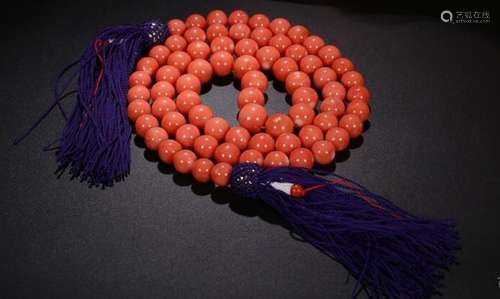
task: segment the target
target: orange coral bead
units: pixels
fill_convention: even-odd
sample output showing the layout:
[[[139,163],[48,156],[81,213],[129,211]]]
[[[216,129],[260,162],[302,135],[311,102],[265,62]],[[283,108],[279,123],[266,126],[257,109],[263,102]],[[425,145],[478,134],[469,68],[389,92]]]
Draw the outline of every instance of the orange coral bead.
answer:
[[[291,26],[290,22],[287,20],[283,18],[275,18],[270,22],[269,27],[271,29],[274,34],[286,34]]]
[[[164,65],[158,69],[155,76],[157,82],[158,81],[166,81],[172,84],[175,84],[180,75],[180,71],[175,67],[170,65]]]
[[[196,160],[196,155],[191,150],[184,149],[177,151],[173,156],[173,163],[175,168],[179,173],[186,174],[190,173],[192,171],[193,165]]]
[[[151,98],[154,100],[161,97],[166,97],[173,98],[175,95],[175,91],[176,91],[173,85],[167,81],[158,81],[152,86],[151,91]]]
[[[261,90],[255,87],[249,87],[247,88],[243,88],[239,94],[237,99],[238,103],[238,105],[240,109],[247,104],[252,103],[258,104],[264,106],[265,104],[265,97]]]
[[[321,47],[322,48],[325,44],[324,40],[320,37],[315,35],[311,35],[304,39],[303,44],[307,50],[309,54],[317,54],[317,53]]]
[[[275,146],[276,150],[280,151],[288,155],[289,154],[295,149],[299,148],[301,145],[301,140],[295,134],[291,133],[284,133],[280,135],[279,135],[277,139],[276,138]]]
[[[168,28],[171,35],[182,35],[186,27],[185,23],[181,20],[177,19],[173,19],[168,22]]]
[[[178,111],[184,114],[187,114],[191,108],[202,103],[201,98],[199,94],[193,91],[188,89],[180,93],[179,94],[176,99],[176,103]]]
[[[262,14],[256,14],[251,17],[250,17],[248,21],[248,25],[253,29],[260,27],[268,27],[270,23],[270,21],[268,17],[266,15]]]
[[[242,127],[246,128],[249,132],[254,133],[259,132],[263,126],[267,118],[267,113],[266,109],[262,106],[254,103],[249,103],[244,106],[240,111],[238,117],[239,122]]]
[[[299,67],[301,71],[305,72],[306,74],[311,75],[319,68],[323,66],[323,64],[321,60],[318,56],[314,55],[307,55],[301,59],[299,63]]]
[[[149,101],[151,95],[149,89],[146,87],[142,85],[135,85],[128,90],[127,98],[129,103],[135,100],[140,100]]]
[[[306,193],[304,189],[301,185],[297,184],[293,184],[290,189],[290,194],[291,196],[296,198],[300,198],[304,197]]]
[[[241,79],[246,72],[251,71],[259,70],[260,66],[259,62],[258,61],[255,57],[248,55],[242,55],[237,58],[234,62],[233,67],[233,72],[235,76],[239,79]]]
[[[202,59],[195,59],[188,65],[187,72],[190,74],[194,75],[199,79],[202,84],[209,82],[211,78],[213,73],[213,69],[211,64],[206,60]]]
[[[282,56],[285,53],[287,48],[292,45],[292,42],[286,35],[282,34],[278,34],[269,39],[269,43],[268,41],[269,46],[275,47],[279,52]]]
[[[230,74],[232,70],[233,66],[233,58],[232,54],[226,51],[218,51],[214,53],[213,53],[211,57],[210,58],[210,62],[213,68],[215,74],[219,76],[226,76]]]
[[[277,137],[284,133],[291,133],[293,132],[294,124],[291,118],[285,114],[281,113],[275,113],[268,118],[265,124],[266,128],[266,133],[267,133],[274,137]]]
[[[251,56],[255,55],[255,54],[259,47],[256,41],[252,39],[248,38],[246,38],[239,40],[236,44],[234,51],[237,56],[247,55],[251,55]]]
[[[159,122],[158,121],[153,115],[149,114],[143,114],[136,119],[135,124],[135,131],[138,136],[143,137],[144,137],[145,132],[149,129],[153,127],[157,127],[159,126]]]
[[[227,186],[231,175],[232,167],[230,164],[222,162],[223,163],[218,163],[216,164],[212,167],[210,175],[212,182],[218,186]]]
[[[312,125],[305,125],[299,132],[299,138],[301,139],[302,145],[303,146],[307,148],[311,148],[314,143],[318,141],[323,140],[323,133],[319,127]]]
[[[340,127],[346,130],[349,134],[351,138],[355,138],[361,135],[363,130],[363,123],[359,117],[358,115],[352,114],[346,114],[340,119],[339,123],[339,127]]]
[[[207,59],[209,55],[211,50],[208,44],[203,41],[199,40],[195,40],[189,44],[186,50],[187,52],[191,57],[193,59],[201,58],[202,59]]]
[[[205,17],[199,14],[191,14],[191,15],[187,17],[185,24],[186,24],[186,28],[197,27],[202,28],[200,29],[205,29],[207,25],[207,21],[206,21]]]
[[[212,10],[207,16],[207,23],[210,25],[215,24],[226,25],[228,20],[228,18],[224,11],[220,10]]]
[[[276,79],[280,81],[285,81],[286,77],[292,72],[298,71],[299,68],[297,63],[292,58],[286,57],[281,57],[273,64],[272,68],[273,74]]]
[[[262,166],[264,158],[261,152],[258,151],[253,149],[249,149],[247,150],[246,150],[240,154],[239,163],[254,163],[259,165]]]
[[[136,69],[138,71],[144,71],[148,73],[151,77],[154,74],[159,67],[159,64],[157,60],[151,57],[143,57],[137,62]]]
[[[212,53],[215,53],[219,51],[225,51],[231,53],[235,50],[235,45],[232,39],[226,36],[218,36],[220,37],[215,37],[211,42],[210,46]]]
[[[345,87],[340,83],[336,81],[332,81],[325,84],[322,89],[322,94],[323,98],[332,97],[336,98],[340,100],[344,100],[345,99],[346,91]]]
[[[208,135],[202,135],[198,137],[197,137],[194,142],[193,148],[195,152],[199,157],[206,158],[211,158],[213,155],[218,144],[217,140],[212,136]]]
[[[299,44],[295,44],[290,46],[285,50],[285,56],[293,59],[297,62],[298,62],[304,57],[308,54],[307,49],[303,46]]]
[[[265,133],[258,133],[254,135],[253,135],[250,140],[248,146],[249,149],[253,149],[258,151],[265,155],[270,152],[274,150],[275,146],[275,142],[273,138],[269,134]]]
[[[320,106],[320,111],[323,112],[332,112],[336,115],[335,116],[339,117],[343,115],[345,111],[345,106],[344,102],[340,99],[335,97],[329,97],[324,99]]]
[[[323,140],[319,141],[318,141],[313,144],[311,149],[313,153],[316,164],[317,163],[321,165],[327,165],[331,163],[334,159],[335,155],[335,148],[333,144],[329,141]]]
[[[148,114],[151,113],[151,108],[148,102],[138,99],[139,100],[134,100],[128,104],[128,116],[130,120],[136,122],[137,118],[144,114]]]
[[[314,71],[313,78],[314,85],[319,89],[322,89],[327,83],[338,80],[337,79],[337,75],[334,70],[329,67],[320,67]]]
[[[347,96],[346,96],[349,101],[362,100],[368,103],[370,102],[370,93],[368,89],[364,86],[358,86],[353,86],[349,88],[347,92]]]
[[[273,64],[276,60],[280,58],[280,54],[278,50],[275,48],[271,46],[262,46],[256,53],[256,57],[260,64],[262,69],[265,70],[270,70]]]
[[[229,33],[228,29],[223,25],[219,24],[211,24],[207,29],[206,36],[207,34],[207,40],[210,42],[214,40],[216,38],[222,36],[227,36]]]
[[[176,109],[176,104],[171,98],[165,97],[159,97],[153,102],[152,107],[152,113],[156,118],[161,119],[162,119],[164,115],[168,112],[177,110]]]
[[[286,154],[280,151],[273,151],[269,153],[268,153],[265,158],[263,163],[264,167],[271,168],[271,167],[288,166],[290,162]]]
[[[260,89],[264,94],[268,87],[268,80],[265,74],[260,71],[254,70],[245,73],[241,79],[241,87],[242,89],[250,87],[255,87],[259,89]]]
[[[180,93],[186,90],[191,90],[197,93],[200,93],[201,89],[201,81],[195,75],[191,74],[187,73],[189,74],[184,74],[180,76],[176,82],[176,91]]]
[[[183,51],[175,51],[168,57],[167,62],[167,64],[176,67],[180,72],[181,73],[185,73],[187,67],[192,60],[189,54]]]
[[[170,51],[174,52],[175,51],[182,51],[186,48],[187,44],[187,42],[183,36],[179,35],[171,35],[165,40],[164,44],[168,47]]]
[[[294,105],[299,103],[303,103],[307,104],[312,108],[314,109],[318,101],[319,97],[317,93],[313,88],[309,87],[299,87],[293,92],[292,97],[292,104]]]
[[[334,127],[330,129],[326,132],[325,139],[331,142],[335,146],[335,150],[337,151],[341,151],[345,150],[348,146],[350,141],[350,136],[348,131],[342,128],[338,127]]]
[[[205,105],[196,105],[190,109],[188,113],[188,117],[189,123],[190,123],[196,126],[201,129],[203,129],[205,124],[207,120],[212,118],[214,114],[211,108]]]
[[[207,183],[210,181],[211,173],[211,169],[213,168],[214,164],[211,160],[204,158],[202,158],[195,161],[192,166],[192,170],[191,171],[194,179],[198,182],[203,183]]]
[[[238,23],[242,23],[246,24],[248,21],[249,17],[247,13],[245,11],[241,10],[235,10],[229,15],[228,19],[228,23],[229,25],[233,25]]]
[[[350,102],[347,107],[346,112],[349,113],[357,115],[361,120],[362,122],[367,121],[370,115],[370,108],[367,103],[363,100],[355,100],[351,102]]]
[[[335,59],[332,64],[332,68],[336,71],[337,75],[342,76],[345,72],[350,71],[354,69],[354,66],[350,59],[344,57],[340,57],[340,58]]]
[[[229,29],[229,35],[234,41],[238,41],[244,38],[248,38],[250,36],[251,30],[249,26],[245,24],[241,23],[239,23],[232,25]]]
[[[152,127],[147,130],[144,135],[144,140],[147,148],[151,150],[157,150],[158,146],[159,145],[161,141],[168,139],[168,135],[166,131],[163,128],[159,127]]]
[[[158,155],[161,161],[165,163],[169,164],[173,163],[173,157],[175,153],[181,150],[182,150],[182,146],[176,141],[171,139],[167,139],[161,141],[158,146]]]
[[[166,130],[169,135],[174,136],[178,128],[185,124],[186,124],[186,120],[182,114],[176,111],[170,111],[172,112],[167,112],[163,117],[161,121],[161,126]]]
[[[294,167],[299,167],[308,169],[312,169],[312,168],[314,164],[314,158],[313,154],[309,149],[305,148],[298,148],[293,150],[290,154],[289,159],[290,157],[290,165]]]
[[[214,153],[214,157],[217,162],[225,162],[231,165],[233,165],[237,164],[239,160],[240,152],[239,148],[235,145],[231,143],[225,142],[227,143],[220,144],[216,149]]]
[[[223,139],[230,127],[229,123],[224,119],[220,117],[214,117],[210,119],[205,123],[204,132],[206,132],[204,133],[213,137],[218,141],[224,140]]]
[[[302,126],[311,124],[313,122],[315,115],[313,108],[308,104],[303,103],[299,103],[294,105],[289,109],[289,115],[297,127],[302,127]]]
[[[267,28],[263,27],[258,27],[251,31],[250,37],[257,42],[258,45],[262,47],[263,46],[267,45],[269,41],[273,35],[271,31]]]
[[[238,127],[233,127],[228,130],[225,136],[225,141],[234,144],[241,150],[245,150],[251,137],[251,136],[247,129],[237,126]]]
[[[160,66],[165,64],[169,55],[170,55],[170,51],[167,46],[161,45],[155,45],[149,52],[149,56],[155,59],[156,59]]]
[[[317,54],[322,60],[325,65],[331,65],[335,59],[341,57],[341,53],[339,49],[336,47],[332,45],[325,45],[319,49]]]
[[[360,73],[356,71],[347,71],[342,75],[341,80],[344,85],[348,88],[358,85],[364,85],[365,83],[364,78],[361,73]]]
[[[151,76],[150,76],[148,72],[144,71],[135,71],[130,75],[129,80],[129,87],[132,87],[137,85],[141,85],[145,87],[150,87],[152,82]]]
[[[331,128],[335,127],[338,125],[338,121],[336,115],[333,111],[328,111],[326,112],[322,112],[318,114],[315,118],[313,122],[314,125],[318,127],[324,132],[325,132]]]
[[[177,129],[175,135],[176,140],[185,148],[189,148],[193,147],[195,139],[199,137],[200,133],[199,129],[195,126],[191,124],[184,124]]]
[[[287,92],[287,93],[291,95],[297,88],[302,87],[310,87],[311,85],[311,81],[308,75],[305,73],[301,71],[297,71],[289,73],[285,80],[285,84]]]
[[[309,36],[309,30],[305,27],[301,25],[295,25],[289,29],[287,33],[288,36],[292,41],[294,43],[302,44],[305,39],[305,38]]]

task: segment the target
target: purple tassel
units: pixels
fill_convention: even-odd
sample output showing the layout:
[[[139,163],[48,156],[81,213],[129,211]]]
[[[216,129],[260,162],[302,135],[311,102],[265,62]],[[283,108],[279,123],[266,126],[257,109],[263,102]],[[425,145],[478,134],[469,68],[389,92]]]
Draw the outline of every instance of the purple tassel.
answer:
[[[290,167],[263,169],[255,164],[240,164],[233,168],[231,179],[231,188],[236,194],[252,199],[259,198],[278,211],[291,226],[295,233],[327,255],[342,264],[358,282],[352,294],[355,298],[363,289],[370,298],[428,298],[433,295],[440,294],[438,290],[442,285],[443,272],[456,262],[455,254],[460,248],[459,236],[452,221],[431,220],[419,218],[401,209],[382,197],[370,192],[360,185],[339,176],[334,176],[333,181],[315,176],[305,169]],[[291,197],[291,189],[292,185],[304,187],[306,192],[303,197]]]

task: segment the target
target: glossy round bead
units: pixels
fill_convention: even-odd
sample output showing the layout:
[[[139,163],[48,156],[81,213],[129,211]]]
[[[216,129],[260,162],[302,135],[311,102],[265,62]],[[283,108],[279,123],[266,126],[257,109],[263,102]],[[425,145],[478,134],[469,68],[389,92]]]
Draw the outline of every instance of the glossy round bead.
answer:
[[[346,114],[340,118],[339,123],[339,127],[340,127],[346,130],[349,134],[351,138],[355,138],[361,135],[363,130],[363,124],[361,120],[358,115],[352,114]]]
[[[363,85],[365,84],[363,75],[362,74],[356,71],[347,71],[342,75],[341,80],[344,85],[348,88],[358,85]]]
[[[128,116],[130,120],[136,122],[137,118],[144,114],[150,114],[151,112],[151,108],[148,102],[141,100],[138,99],[133,101],[129,103],[128,108]]]
[[[213,54],[219,51],[225,51],[231,53],[235,50],[235,45],[232,39],[226,36],[221,36],[214,38],[211,42],[210,47]]]
[[[280,54],[278,50],[275,48],[271,46],[265,46],[256,51],[256,57],[260,64],[262,69],[265,70],[270,70],[273,64],[276,60],[280,58]]]
[[[298,62],[304,57],[308,54],[307,49],[303,46],[299,44],[294,44],[290,46],[285,50],[285,56],[293,59],[297,62]]]
[[[225,141],[231,143],[235,145],[241,150],[245,150],[251,137],[251,136],[247,129],[237,126],[238,127],[233,127],[228,130],[225,136]]]
[[[276,113],[268,117],[265,124],[266,128],[266,133],[267,133],[276,138],[277,137],[284,133],[291,133],[293,132],[294,124],[292,120],[288,115],[281,113]]]
[[[161,127],[165,129],[169,135],[174,136],[178,128],[187,123],[184,116],[180,113],[176,111],[170,111],[172,112],[167,112],[164,116],[161,121]]]
[[[142,85],[135,85],[128,90],[127,98],[129,103],[135,100],[140,100],[149,101],[149,100],[151,96],[150,92],[148,88]]]
[[[207,34],[207,39],[210,43],[211,42],[216,38],[222,36],[228,36],[229,32],[227,28],[223,25],[219,24],[211,24],[207,29],[206,36]]]
[[[336,81],[332,81],[325,84],[322,89],[322,94],[323,98],[331,97],[336,98],[340,100],[344,100],[346,95],[346,90],[344,86],[340,83]]]
[[[175,153],[181,150],[182,150],[182,146],[176,141],[171,139],[167,139],[161,141],[158,146],[158,155],[161,161],[165,163],[169,164],[173,163],[173,157]]]
[[[189,123],[190,123],[196,126],[200,129],[203,129],[205,124],[207,120],[212,118],[214,114],[212,110],[209,106],[203,105],[196,105],[190,109],[188,113],[188,117]]]
[[[244,38],[246,38],[250,37],[251,30],[249,26],[245,24],[241,23],[237,23],[239,24],[230,25],[232,26],[229,29],[229,35],[234,41],[238,41]]]
[[[214,157],[217,162],[225,162],[231,165],[234,165],[238,163],[239,159],[240,151],[238,147],[234,144],[226,142],[222,144],[218,145],[214,153]]]
[[[186,27],[184,22],[181,20],[177,19],[173,19],[168,22],[168,28],[171,35],[182,35]]]
[[[173,98],[175,95],[176,90],[172,84],[167,81],[158,81],[152,86],[151,91],[151,98],[154,100],[161,97],[166,97]]]
[[[192,170],[191,171],[194,179],[198,182],[202,183],[206,183],[210,181],[211,171],[211,170],[214,165],[214,164],[211,160],[204,158],[202,158],[195,161],[192,166]]]
[[[250,149],[246,150],[240,154],[239,163],[254,163],[260,165],[258,166],[262,166],[264,158],[261,152],[258,151],[254,149]]]
[[[229,25],[233,25],[238,23],[242,23],[246,24],[248,21],[249,17],[247,13],[245,11],[241,10],[235,10],[229,15],[228,19],[228,23]]]
[[[159,97],[153,102],[152,107],[152,113],[156,118],[161,119],[162,119],[164,115],[168,112],[177,110],[176,109],[176,104],[171,98],[165,97]]]
[[[199,94],[189,89],[182,92],[177,96],[176,101],[177,110],[183,114],[187,114],[191,108],[202,103],[201,98]]]
[[[256,41],[252,39],[248,38],[244,38],[244,39],[239,40],[236,44],[234,51],[237,56],[248,55],[254,56],[259,47]]]
[[[136,69],[138,71],[144,71],[150,75],[151,76],[154,74],[159,67],[159,64],[156,59],[155,59],[151,57],[143,57],[137,62]]]
[[[254,135],[253,135],[250,140],[248,144],[248,148],[256,150],[260,152],[264,155],[274,150],[275,146],[275,142],[271,135],[270,135],[266,133],[258,133]]]
[[[184,33],[184,40],[185,38],[186,42],[191,43],[195,41],[203,41],[203,42],[207,40],[207,35],[204,30],[197,27],[193,27],[186,29],[186,31]]]
[[[361,120],[362,122],[367,121],[370,115],[370,108],[367,103],[363,100],[355,100],[351,102],[347,105],[346,113],[347,112],[348,113],[357,115]]]
[[[206,60],[202,59],[195,59],[189,64],[186,72],[195,76],[199,79],[202,84],[209,82],[212,77],[213,71],[212,65]]]
[[[289,73],[285,80],[285,84],[286,88],[288,94],[292,95],[295,90],[300,87],[310,87],[311,85],[311,81],[308,75],[305,73],[301,71],[297,71]]]
[[[238,96],[237,100],[238,102],[238,106],[240,109],[247,104],[252,103],[258,104],[264,106],[265,104],[265,97],[261,90],[255,87],[250,87],[242,89]]]
[[[254,133],[259,132],[267,119],[267,113],[266,109],[262,106],[254,103],[249,103],[244,106],[240,111],[238,117],[239,122],[242,127],[246,128],[249,132]]]
[[[323,140],[319,141],[318,141],[313,144],[311,149],[313,153],[315,162],[318,164],[323,165],[327,165],[331,163],[334,159],[335,155],[335,148],[333,144],[329,141]]]
[[[233,67],[233,72],[235,76],[239,79],[241,79],[246,72],[251,71],[259,70],[260,66],[259,62],[258,61],[255,57],[248,55],[242,55],[237,58],[234,62]]]
[[[201,93],[201,81],[195,75],[191,74],[187,73],[189,74],[184,74],[180,76],[176,82],[176,91],[180,93],[187,90],[191,90],[197,93]]]
[[[292,42],[286,35],[282,34],[278,34],[270,38],[268,42],[269,46],[271,46],[277,49],[282,56],[285,53],[287,48],[292,45]]]
[[[301,144],[301,140],[295,134],[291,133],[284,133],[280,135],[279,135],[277,139],[276,138],[275,146],[276,150],[280,151],[288,155],[289,154],[295,149],[296,149],[300,148]]]
[[[185,73],[187,67],[192,60],[189,54],[183,51],[175,51],[169,56],[167,60],[167,64],[176,67],[180,72],[181,73]]]
[[[271,29],[274,34],[286,34],[291,26],[290,22],[287,20],[283,18],[275,18],[270,22],[269,27]]]
[[[263,163],[264,167],[268,168],[275,167],[284,166],[288,166],[289,164],[289,160],[286,154],[280,151],[273,151],[269,153],[268,153],[265,158]]]
[[[317,54],[322,60],[325,65],[331,65],[335,59],[341,57],[341,53],[339,49],[336,47],[332,45],[325,45],[319,49]]]
[[[289,115],[293,121],[296,126],[300,128],[302,126],[311,124],[313,122],[315,115],[313,108],[308,104],[303,103],[299,103],[294,105],[289,109]]]
[[[317,93],[313,88],[309,87],[299,87],[293,92],[292,97],[292,103],[293,105],[297,104],[302,103],[308,104],[310,107],[314,109],[319,99],[319,97]]]
[[[337,98],[333,97],[329,97],[325,99],[324,99],[320,106],[320,111],[323,112],[331,112],[336,115],[335,116],[339,117],[343,115],[345,111],[345,105],[343,101]]]
[[[218,186],[227,186],[229,182],[232,170],[232,166],[230,164],[222,162],[223,163],[218,163],[213,166],[211,170],[210,175],[212,182]]]
[[[132,87],[137,85],[141,85],[145,87],[150,87],[152,82],[151,76],[150,76],[148,72],[144,71],[135,71],[130,75],[129,80],[129,87]]]
[[[299,67],[301,71],[305,72],[306,74],[311,75],[319,68],[323,66],[323,64],[321,60],[318,56],[314,55],[307,55],[301,59],[299,63]]]
[[[170,55],[170,51],[167,46],[161,45],[157,45],[153,47],[152,47],[149,52],[149,56],[155,59],[156,59],[160,66],[165,64],[169,55]]]
[[[332,64],[332,68],[336,71],[337,75],[342,76],[345,72],[350,71],[354,69],[354,66],[350,59],[344,57],[340,57],[340,58],[335,59]]]
[[[158,69],[155,76],[157,82],[158,81],[166,81],[172,84],[176,84],[175,83],[180,76],[180,72],[176,67],[169,65],[164,65]]]
[[[196,160],[196,155],[191,150],[184,149],[177,151],[173,156],[173,163],[175,168],[177,172],[184,174],[188,174],[192,171],[193,165]]]
[[[301,139],[302,145],[302,146],[307,148],[311,148],[314,143],[318,141],[323,140],[324,135],[320,128],[316,126],[312,125],[305,125],[299,132],[299,138]]]
[[[213,137],[218,141],[220,141],[224,139],[225,135],[229,129],[230,127],[229,123],[224,119],[220,117],[214,117],[210,119],[205,123],[204,132],[204,133]]]
[[[327,83],[337,80],[337,76],[334,70],[329,67],[321,67],[317,69],[316,69],[313,74],[313,80],[314,86],[318,88],[318,89],[322,89]]]
[[[202,28],[200,29],[205,29],[207,25],[207,21],[206,21],[205,17],[199,14],[191,14],[191,15],[187,17],[185,24],[186,24],[186,28],[197,27]]]
[[[200,132],[198,128],[194,125],[192,124],[184,124],[178,128],[175,134],[175,137],[178,142],[184,147],[182,148],[189,148],[193,147],[195,139],[199,137],[200,136]]]
[[[370,93],[366,87],[364,86],[356,85],[358,86],[353,86],[348,89],[346,98],[350,101],[361,100],[362,100],[368,103],[370,102]]]
[[[187,42],[183,36],[179,35],[171,35],[166,39],[164,44],[168,47],[170,51],[174,52],[175,51],[182,51],[186,48],[187,44]]]
[[[268,80],[265,74],[260,71],[254,70],[256,71],[249,71],[245,73],[241,79],[241,87],[242,89],[250,87],[255,87],[259,89],[260,89],[264,94],[268,87]]]
[[[227,16],[224,11],[220,10],[212,10],[207,16],[206,20],[209,25],[215,24],[226,25],[228,20]]]
[[[332,111],[328,111],[326,112],[322,112],[316,115],[315,120],[314,118],[313,124],[318,127],[324,132],[325,132],[331,128],[338,126],[338,122],[336,114]]]
[[[262,47],[263,46],[267,45],[269,41],[273,35],[271,31],[267,28],[263,27],[258,27],[254,29],[253,29],[249,37],[256,41],[258,45]]]
[[[202,135],[198,137],[197,137],[194,142],[193,148],[195,152],[199,157],[206,158],[211,158],[213,155],[218,144],[217,140],[212,136],[208,135]]]
[[[213,53],[210,58],[210,62],[213,68],[215,74],[219,76],[226,76],[230,74],[231,74],[232,69],[233,65],[233,58],[232,54],[226,51],[218,51],[214,53]]]
[[[341,151],[345,150],[348,146],[350,141],[350,136],[348,131],[342,128],[338,127],[333,127],[326,132],[325,139],[326,140],[330,141],[335,146],[335,150],[337,151]]]
[[[309,149],[305,148],[297,148],[292,151],[289,156],[290,161],[290,165],[294,167],[304,168],[308,169],[312,169],[312,168],[314,164],[314,158],[313,154]]]
[[[288,36],[292,41],[294,43],[302,44],[305,39],[305,38],[309,36],[309,30],[305,27],[301,25],[295,25],[290,28],[287,33]]]
[[[253,29],[260,27],[268,27],[270,23],[270,21],[269,19],[266,15],[257,13],[259,14],[255,14],[249,18],[248,23],[249,26]]]
[[[147,130],[144,135],[144,140],[147,148],[151,150],[157,150],[159,143],[164,140],[168,139],[168,135],[166,131],[163,128],[159,127],[152,127]]]
[[[317,53],[321,47],[322,48],[325,44],[324,40],[320,37],[315,35],[311,35],[304,39],[303,44],[304,46],[307,50],[309,54],[317,54]]]
[[[151,128],[160,126],[159,125],[157,118],[150,114],[143,114],[136,119],[135,124],[135,131],[138,136],[143,137],[144,137],[146,131]]]
[[[208,44],[203,41],[197,40],[192,42],[188,45],[188,46],[186,50],[189,55],[190,55],[192,59],[196,59],[198,58],[203,59],[207,59],[209,55],[211,50]]]
[[[304,197],[306,193],[304,189],[305,188],[298,184],[293,184],[290,188],[290,194],[291,196],[296,198],[300,198]]]
[[[273,64],[272,68],[273,74],[275,78],[276,79],[280,81],[285,81],[286,77],[292,72],[298,71],[299,67],[295,60],[291,58],[287,57],[281,57]]]

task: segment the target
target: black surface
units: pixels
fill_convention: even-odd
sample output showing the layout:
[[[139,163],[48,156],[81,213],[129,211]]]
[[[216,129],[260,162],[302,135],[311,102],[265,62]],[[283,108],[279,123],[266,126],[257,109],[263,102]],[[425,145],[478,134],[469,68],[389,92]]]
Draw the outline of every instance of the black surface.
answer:
[[[140,22],[155,17],[163,18],[184,17],[193,12],[205,13],[214,8],[232,9],[242,7],[251,13],[264,12],[272,17],[285,16],[295,23],[305,24],[315,33],[338,45],[363,73],[373,94],[373,117],[362,143],[336,165],[336,171],[363,184],[416,214],[457,219],[464,246],[459,256],[460,264],[447,273],[443,290],[444,298],[497,298],[500,294],[497,278],[500,274],[499,233],[500,188],[498,127],[500,46],[490,26],[443,24],[439,19],[440,8],[427,15],[396,14],[382,10],[359,11],[324,4],[307,5],[299,2],[196,2],[183,0],[174,3],[133,1],[66,3],[18,3],[18,8],[4,12],[1,54],[1,129],[0,274],[0,297],[5,298],[281,298],[348,298],[355,281],[345,282],[347,274],[344,269],[307,244],[294,240],[274,212],[262,204],[249,203],[231,196],[227,191],[196,184],[164,167],[137,142],[132,145],[132,172],[127,181],[107,190],[91,189],[65,176],[57,180],[53,174],[56,165],[52,155],[42,152],[40,148],[58,137],[64,120],[55,112],[19,147],[10,146],[13,138],[20,135],[48,106],[56,73],[69,62],[77,57],[98,29],[114,24]],[[231,85],[213,86],[203,97],[222,116],[234,118],[236,89]],[[283,111],[287,106],[282,93],[269,89],[270,111]]]

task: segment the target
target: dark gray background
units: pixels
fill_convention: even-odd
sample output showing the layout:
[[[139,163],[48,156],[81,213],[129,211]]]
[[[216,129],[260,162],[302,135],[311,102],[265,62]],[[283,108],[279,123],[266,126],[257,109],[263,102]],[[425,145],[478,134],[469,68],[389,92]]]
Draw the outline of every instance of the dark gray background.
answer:
[[[278,216],[266,206],[233,197],[227,191],[196,184],[161,165],[137,143],[132,145],[132,173],[126,181],[106,190],[92,189],[65,176],[58,180],[53,174],[56,166],[53,155],[40,151],[43,146],[57,138],[64,124],[59,113],[53,113],[21,146],[10,145],[46,108],[49,102],[56,73],[79,55],[98,29],[115,24],[139,22],[155,17],[165,20],[222,7],[227,12],[241,7],[250,13],[263,12],[272,17],[282,16],[306,26],[340,48],[365,76],[373,97],[373,116],[363,141],[336,165],[336,172],[359,182],[417,214],[440,218],[456,218],[463,240],[463,249],[459,256],[460,264],[445,276],[444,298],[494,298],[500,295],[497,278],[500,274],[499,227],[500,190],[498,125],[500,48],[493,27],[498,20],[492,14],[493,26],[441,24],[439,17],[440,9],[417,9],[413,12],[380,9],[354,10],[344,5],[329,5],[324,1],[313,4],[274,1],[228,2],[182,0],[174,2],[115,1],[102,3],[98,1],[42,3],[16,2],[18,7],[4,12],[1,54],[1,113],[0,288],[0,297],[13,298],[235,298],[347,298],[353,287],[353,279],[346,283],[347,271],[310,246],[292,239]],[[234,119],[236,90],[232,85],[214,86],[203,97],[220,115]],[[286,107],[284,93],[269,89],[270,111],[284,111]]]

